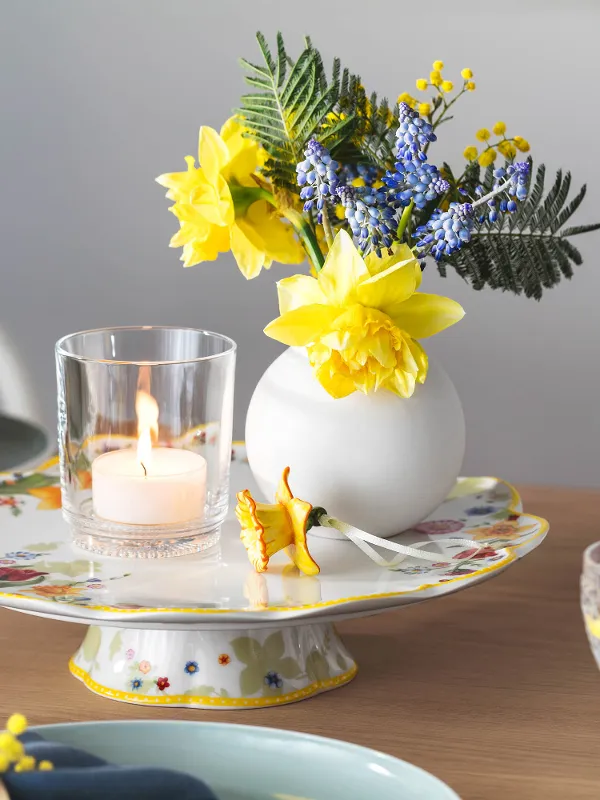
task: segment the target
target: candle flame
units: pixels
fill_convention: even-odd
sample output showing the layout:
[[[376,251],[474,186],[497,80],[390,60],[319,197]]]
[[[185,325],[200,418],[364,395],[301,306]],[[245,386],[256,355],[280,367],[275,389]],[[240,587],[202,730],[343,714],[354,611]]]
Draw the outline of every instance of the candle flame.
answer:
[[[159,410],[157,401],[152,395],[145,391],[139,390],[136,396],[136,402],[135,406],[138,423],[138,444],[137,449],[138,459],[146,473],[151,459],[152,443],[158,439],[158,422]]]

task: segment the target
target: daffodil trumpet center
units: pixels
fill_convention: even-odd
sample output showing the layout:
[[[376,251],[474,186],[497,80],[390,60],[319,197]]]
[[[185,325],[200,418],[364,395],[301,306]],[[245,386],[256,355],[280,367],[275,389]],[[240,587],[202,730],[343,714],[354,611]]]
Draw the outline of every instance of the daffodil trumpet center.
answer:
[[[428,540],[412,544],[408,546],[370,534],[333,517],[329,516],[324,508],[315,506],[309,516],[307,529],[314,527],[325,527],[334,529],[341,533],[352,542],[377,564],[391,570],[397,569],[399,565],[408,558],[420,559],[431,563],[448,565],[452,562],[459,562],[471,559],[488,545],[466,539],[454,538],[444,540],[444,545],[467,547],[469,552],[468,556],[460,557],[442,552],[428,552],[423,549],[431,544],[439,546],[439,542]],[[396,552],[398,555],[389,560],[380,555],[371,545]]]

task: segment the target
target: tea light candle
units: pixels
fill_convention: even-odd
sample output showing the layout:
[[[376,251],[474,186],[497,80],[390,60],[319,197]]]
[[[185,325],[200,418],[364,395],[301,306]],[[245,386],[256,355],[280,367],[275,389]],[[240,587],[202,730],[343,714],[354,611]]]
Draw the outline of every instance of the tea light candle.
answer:
[[[207,462],[201,455],[182,449],[158,447],[151,449],[150,457],[141,462],[138,451],[134,448],[115,451],[98,456],[92,463],[92,486],[94,511],[97,516],[115,522],[136,525],[163,525],[183,522],[203,517],[206,496]]]

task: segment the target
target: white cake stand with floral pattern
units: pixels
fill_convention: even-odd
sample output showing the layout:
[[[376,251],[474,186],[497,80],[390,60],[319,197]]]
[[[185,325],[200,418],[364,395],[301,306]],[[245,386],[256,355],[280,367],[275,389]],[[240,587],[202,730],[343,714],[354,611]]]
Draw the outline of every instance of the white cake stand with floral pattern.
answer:
[[[461,478],[450,496],[427,520],[398,538],[405,545],[428,537],[439,546],[440,561],[432,564],[407,560],[394,572],[376,565],[351,543],[311,536],[311,551],[322,569],[318,577],[303,576],[280,553],[272,559],[268,572],[259,576],[249,565],[232,511],[222,530],[221,545],[201,555],[153,560],[121,559],[96,556],[75,548],[61,513],[57,463],[53,460],[32,473],[0,476],[0,605],[26,612],[90,626],[83,643],[70,662],[70,671],[91,690],[112,699],[139,704],[215,708],[250,708],[288,703],[340,686],[352,679],[358,668],[334,629],[334,622],[345,617],[368,614],[443,596],[496,575],[540,544],[548,531],[547,521],[521,512],[519,496],[509,484],[494,478]],[[232,491],[254,488],[243,445],[233,447]],[[487,545],[470,559],[452,562],[469,555],[445,544],[452,534]]]

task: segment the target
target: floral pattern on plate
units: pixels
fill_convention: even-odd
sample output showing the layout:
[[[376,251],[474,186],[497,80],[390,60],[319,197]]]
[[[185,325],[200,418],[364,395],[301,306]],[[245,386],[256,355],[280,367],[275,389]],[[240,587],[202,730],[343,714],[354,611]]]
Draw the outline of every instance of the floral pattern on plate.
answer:
[[[462,478],[439,508],[415,528],[400,535],[399,541],[408,545],[426,538],[439,545],[440,560],[429,563],[409,558],[393,571],[375,565],[348,542],[330,542],[314,537],[310,547],[321,567],[321,575],[308,578],[287,562],[283,553],[274,557],[268,572],[260,576],[251,569],[239,539],[239,529],[230,509],[219,547],[205,554],[174,559],[109,559],[75,550],[51,490],[60,492],[57,460],[46,463],[40,471],[18,475],[0,475],[0,499],[17,498],[19,514],[15,517],[13,505],[0,505],[0,597],[3,605],[41,611],[51,603],[57,615],[97,620],[101,614],[125,620],[134,615],[157,615],[156,619],[191,621],[190,614],[242,616],[284,615],[330,609],[334,612],[349,604],[378,602],[378,608],[413,602],[412,596],[421,592],[445,594],[456,580],[469,584],[501,570],[539,544],[548,529],[544,520],[521,512],[519,494],[508,484],[494,478]],[[242,444],[235,444],[231,483],[232,494],[253,483]],[[452,541],[457,538],[471,540],[483,546],[478,552]],[[76,480],[87,480],[88,463],[82,464]],[[100,453],[104,444],[95,443]]]

